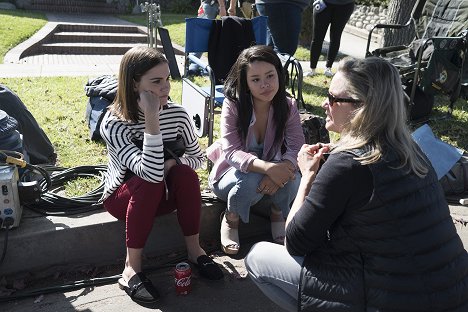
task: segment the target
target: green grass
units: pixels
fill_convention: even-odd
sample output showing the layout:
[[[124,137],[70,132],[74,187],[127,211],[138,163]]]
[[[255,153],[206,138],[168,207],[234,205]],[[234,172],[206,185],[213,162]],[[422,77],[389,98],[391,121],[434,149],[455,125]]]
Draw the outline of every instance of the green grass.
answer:
[[[30,37],[46,24],[47,20],[42,13],[22,11],[23,10],[0,10],[0,63],[3,63],[4,56],[9,50]]]
[[[46,133],[56,149],[58,156],[58,165],[64,167],[72,167],[83,165],[101,164],[106,162],[105,146],[89,140],[89,133],[85,119],[85,111],[88,98],[85,96],[84,87],[87,81],[87,77],[48,77],[46,78],[17,78],[1,79],[1,83],[6,85],[18,95],[28,108]]]
[[[308,61],[310,58],[310,53],[309,49],[301,46],[299,46],[296,51],[294,55],[294,56],[297,60],[304,61]]]

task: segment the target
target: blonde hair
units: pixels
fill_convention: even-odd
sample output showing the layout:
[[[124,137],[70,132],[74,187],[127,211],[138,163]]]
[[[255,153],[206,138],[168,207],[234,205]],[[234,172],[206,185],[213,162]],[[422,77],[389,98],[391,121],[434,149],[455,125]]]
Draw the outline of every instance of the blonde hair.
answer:
[[[407,166],[408,170],[421,177],[426,175],[428,171],[427,164],[421,152],[412,138],[406,122],[407,118],[407,110],[405,105],[399,72],[392,64],[382,59],[374,57],[358,59],[347,57],[340,61],[338,70],[348,82],[348,95],[362,101],[355,111],[349,123],[345,125],[339,141],[331,152],[348,151],[360,148],[365,148],[366,152],[363,156],[356,158],[363,164],[371,164],[379,161],[382,157],[385,149],[390,148],[395,152],[400,161],[400,168]]]

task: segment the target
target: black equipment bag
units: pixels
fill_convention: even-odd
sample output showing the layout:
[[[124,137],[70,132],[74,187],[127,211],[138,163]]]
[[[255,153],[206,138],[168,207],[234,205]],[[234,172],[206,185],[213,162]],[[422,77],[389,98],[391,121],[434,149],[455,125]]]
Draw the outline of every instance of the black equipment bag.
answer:
[[[424,92],[422,88],[418,86],[416,86],[414,98],[412,103],[410,103],[411,90],[413,85],[413,80],[408,80],[405,82],[403,82],[403,89],[405,94],[405,98],[408,109],[408,119],[411,121],[419,121],[428,119],[433,109],[434,103],[434,95],[428,92]]]
[[[310,113],[304,112],[300,112],[300,116],[301,122],[302,127],[305,138],[305,144],[325,143],[330,143],[329,133],[325,126],[326,123],[325,118]]]

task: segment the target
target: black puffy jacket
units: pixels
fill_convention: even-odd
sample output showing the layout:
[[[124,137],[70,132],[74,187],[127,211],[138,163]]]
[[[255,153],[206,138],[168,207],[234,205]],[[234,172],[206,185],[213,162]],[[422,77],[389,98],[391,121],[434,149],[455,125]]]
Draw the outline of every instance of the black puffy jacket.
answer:
[[[302,273],[299,297],[300,310],[307,311],[422,311],[426,312],[445,311],[468,311],[468,256],[456,231],[440,185],[432,168],[425,178],[420,178],[401,169],[391,169],[397,167],[396,157],[388,156],[386,160],[369,165],[374,181],[374,192],[368,204],[356,210],[350,211],[346,210],[329,232],[329,238],[323,246],[306,256]]]

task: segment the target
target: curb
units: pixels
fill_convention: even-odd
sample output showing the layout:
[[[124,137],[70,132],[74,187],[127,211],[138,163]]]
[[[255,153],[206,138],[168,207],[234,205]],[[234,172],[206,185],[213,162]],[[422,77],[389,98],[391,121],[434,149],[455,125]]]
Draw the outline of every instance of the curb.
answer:
[[[354,26],[347,24],[345,27],[344,32],[351,34],[366,40],[367,42],[369,35],[369,31],[365,29],[358,28]],[[375,33],[373,33],[371,39],[371,43],[375,43],[379,44],[382,42],[383,36]]]
[[[31,37],[13,48],[9,51],[7,53],[4,58],[4,64],[12,63],[17,64],[22,62],[20,60],[25,51],[29,49],[35,45],[40,44],[40,42],[53,32],[56,27],[57,27],[58,23],[54,22],[47,22],[42,28]]]

